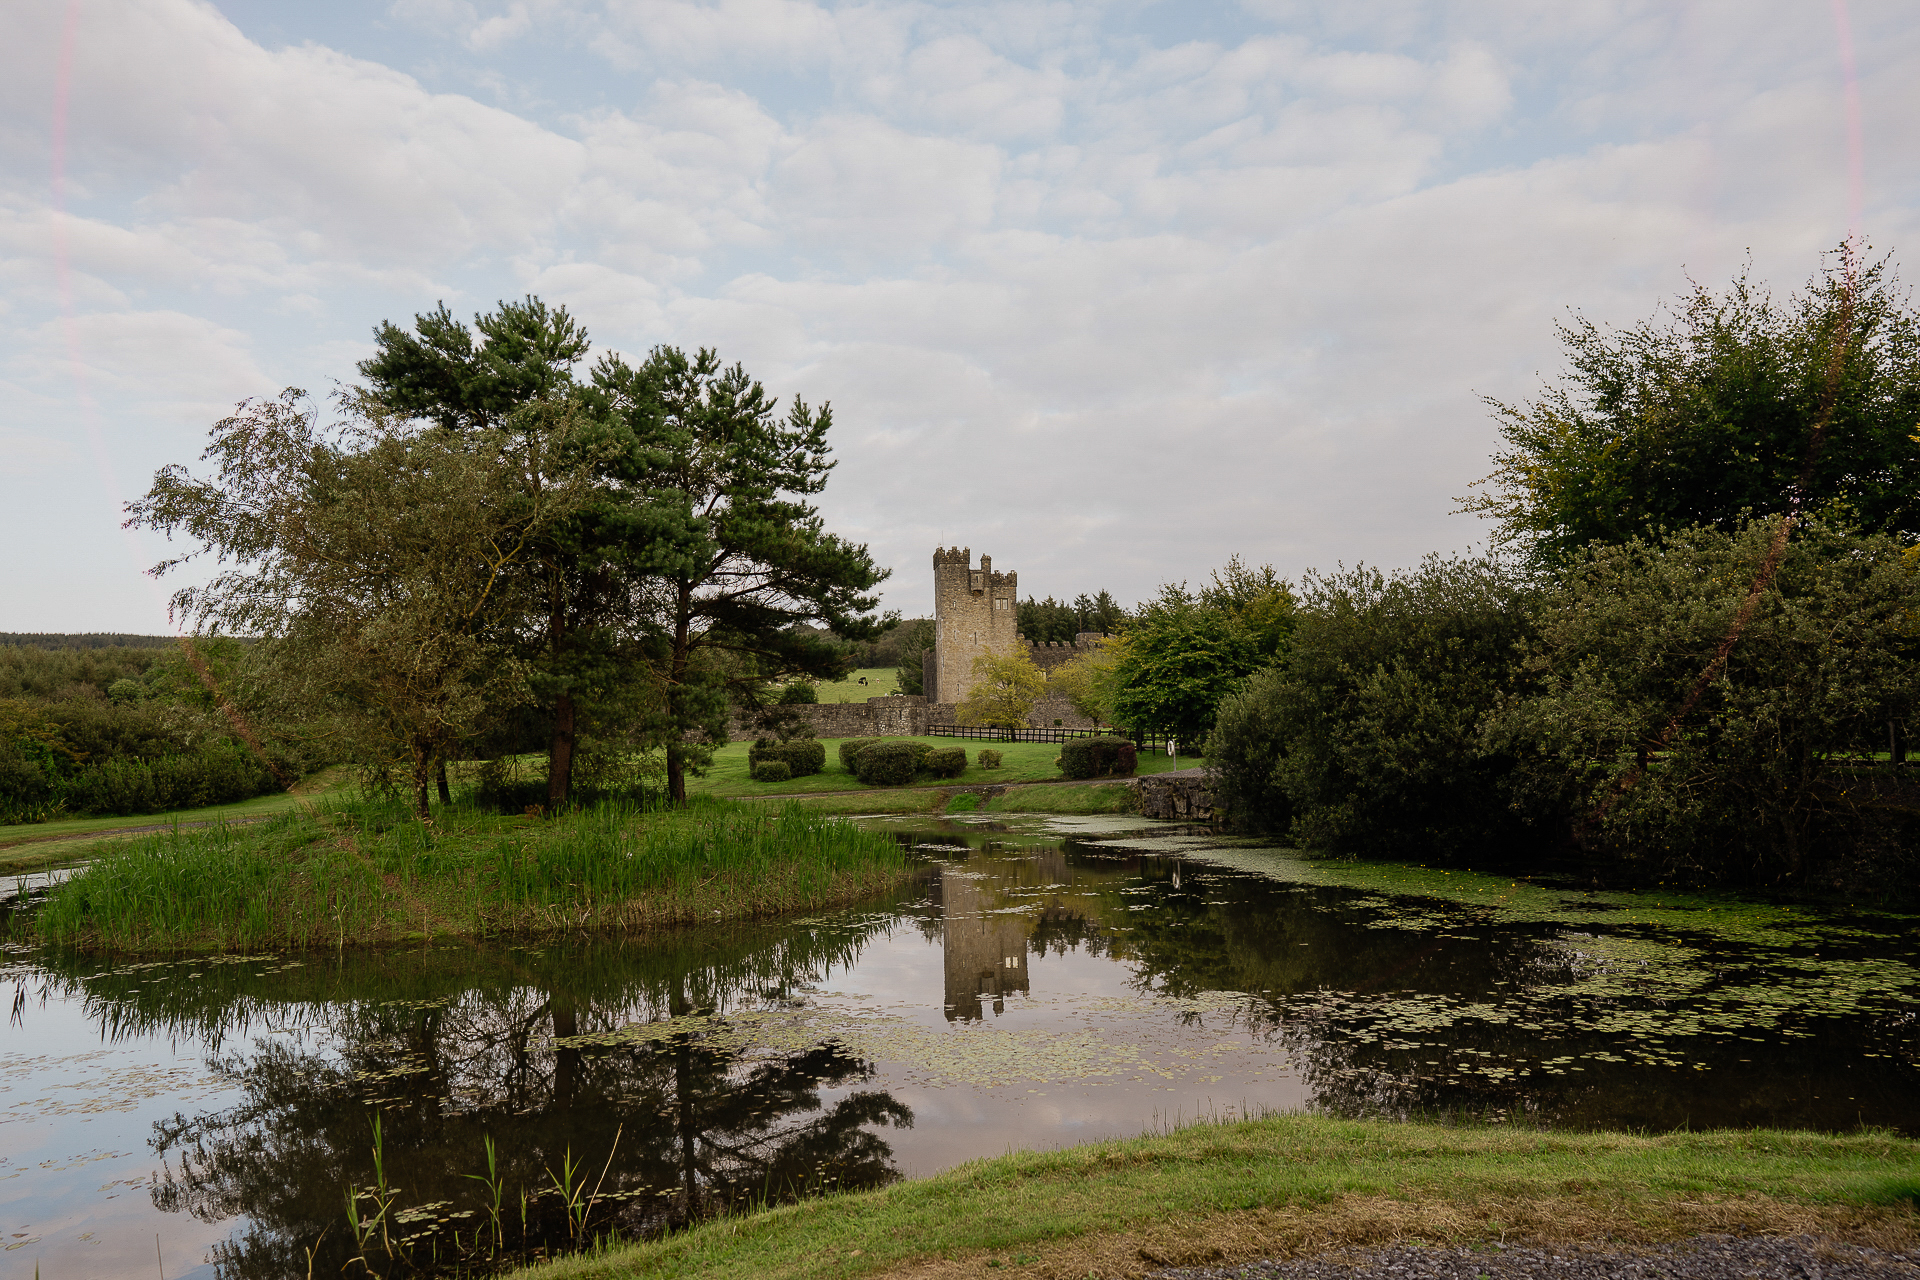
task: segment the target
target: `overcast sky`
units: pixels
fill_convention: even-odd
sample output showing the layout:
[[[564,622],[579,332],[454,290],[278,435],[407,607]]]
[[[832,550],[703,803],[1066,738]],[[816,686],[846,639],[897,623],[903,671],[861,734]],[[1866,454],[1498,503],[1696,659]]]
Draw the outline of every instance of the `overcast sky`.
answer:
[[[241,398],[350,381],[375,324],[447,303],[464,316],[531,291],[581,317],[596,345],[639,357],[655,344],[715,347],[781,395],[833,403],[838,468],[821,502],[830,523],[893,568],[886,604],[911,616],[930,609],[933,548],[961,544],[1019,571],[1023,595],[1109,590],[1128,603],[1240,554],[1287,574],[1361,560],[1392,567],[1485,541],[1479,520],[1451,513],[1497,443],[1480,396],[1527,397],[1561,364],[1553,325],[1571,307],[1608,324],[1640,319],[1696,281],[1724,284],[1743,264],[1786,293],[1852,228],[1911,261],[1920,157],[1920,11],[1911,0],[1402,0],[809,4],[788,0],[331,0],[327,3],[0,0],[0,630],[164,630],[166,588],[141,574],[166,547],[119,531],[120,510],[163,464],[196,462],[208,426]]]

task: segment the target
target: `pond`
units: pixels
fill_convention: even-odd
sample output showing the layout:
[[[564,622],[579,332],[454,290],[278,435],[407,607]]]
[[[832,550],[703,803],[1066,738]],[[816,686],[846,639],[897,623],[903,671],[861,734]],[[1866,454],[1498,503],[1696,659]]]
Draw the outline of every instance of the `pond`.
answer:
[[[603,938],[137,962],[15,948],[5,958],[13,1005],[0,1052],[0,1276],[333,1276],[358,1255],[377,1273],[491,1268],[603,1237],[647,1235],[731,1207],[924,1175],[971,1158],[1285,1109],[1587,1127],[1882,1126],[1920,1135],[1920,919],[1647,891],[1609,892],[1407,865],[1309,862],[1277,847],[1136,818],[872,818],[926,858],[925,875],[885,899],[817,918],[697,931],[639,942]]]

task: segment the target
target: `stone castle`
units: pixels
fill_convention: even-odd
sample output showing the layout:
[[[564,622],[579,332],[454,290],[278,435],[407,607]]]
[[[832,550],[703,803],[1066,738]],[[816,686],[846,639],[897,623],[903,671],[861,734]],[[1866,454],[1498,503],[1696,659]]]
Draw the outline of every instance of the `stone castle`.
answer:
[[[872,697],[863,703],[813,704],[803,710],[819,738],[924,735],[931,725],[954,725],[959,704],[973,686],[972,662],[983,654],[1010,654],[1024,650],[1043,672],[1097,649],[1106,636],[1084,631],[1072,642],[1029,642],[1017,630],[1017,574],[994,572],[989,557],[982,555],[978,569],[972,567],[970,548],[935,550],[935,644],[922,654],[923,695]],[[1027,719],[1028,728],[1093,728],[1097,726],[1062,697],[1046,696],[1035,704]],[[729,730],[729,740],[749,740],[759,735],[746,714],[736,712]]]
[[[1071,645],[1059,642],[1029,643],[1018,631],[1017,572],[994,573],[990,557],[982,554],[977,570],[971,566],[971,548],[936,548],[933,559],[935,582],[935,645],[923,655],[923,692],[930,703],[956,704],[964,700],[973,686],[972,663],[985,654],[1008,655],[1024,649],[1043,672],[1097,648],[1103,634],[1083,631]]]

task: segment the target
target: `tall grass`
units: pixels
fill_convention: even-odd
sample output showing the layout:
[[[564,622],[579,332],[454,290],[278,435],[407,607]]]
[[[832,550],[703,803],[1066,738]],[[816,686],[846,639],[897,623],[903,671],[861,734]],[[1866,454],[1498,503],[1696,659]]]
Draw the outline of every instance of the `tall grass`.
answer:
[[[811,910],[885,889],[908,875],[908,857],[892,838],[791,804],[778,811],[708,799],[679,810],[610,802],[552,819],[502,817],[471,808],[442,809],[430,825],[410,821],[400,805],[365,799],[254,825],[164,832],[106,849],[84,871],[54,889],[25,926],[42,940],[117,950],[234,949],[356,945],[426,936],[637,928]]]

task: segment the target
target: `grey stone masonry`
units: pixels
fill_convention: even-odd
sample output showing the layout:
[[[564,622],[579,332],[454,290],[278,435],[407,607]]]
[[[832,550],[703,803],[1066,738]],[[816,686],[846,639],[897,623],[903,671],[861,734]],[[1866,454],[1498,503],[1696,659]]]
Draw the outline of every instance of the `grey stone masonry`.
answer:
[[[990,557],[982,555],[978,569],[973,568],[970,548],[937,548],[933,560],[935,579],[935,640],[932,684],[922,683],[925,695],[943,702],[957,703],[965,699],[973,684],[972,663],[982,655],[1011,655],[1021,646],[1017,626],[1017,573],[994,573]]]
[[[1225,815],[1216,811],[1213,790],[1205,767],[1141,776],[1138,781],[1142,815],[1147,817],[1198,822],[1211,822]]]

